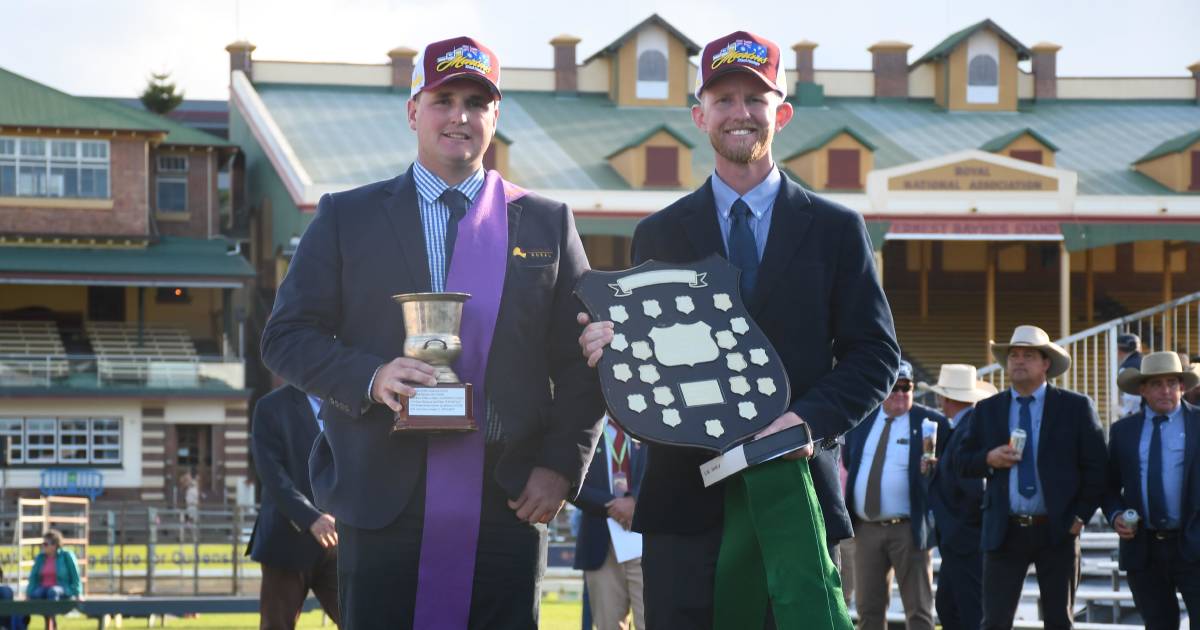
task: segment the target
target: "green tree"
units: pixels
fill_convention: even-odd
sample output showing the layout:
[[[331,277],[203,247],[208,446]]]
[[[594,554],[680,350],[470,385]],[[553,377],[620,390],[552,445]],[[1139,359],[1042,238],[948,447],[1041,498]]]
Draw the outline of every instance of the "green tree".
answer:
[[[177,91],[176,84],[170,81],[170,72],[164,73],[152,73],[146,87],[139,97],[146,109],[161,115],[165,115],[180,105],[185,97],[183,91]]]

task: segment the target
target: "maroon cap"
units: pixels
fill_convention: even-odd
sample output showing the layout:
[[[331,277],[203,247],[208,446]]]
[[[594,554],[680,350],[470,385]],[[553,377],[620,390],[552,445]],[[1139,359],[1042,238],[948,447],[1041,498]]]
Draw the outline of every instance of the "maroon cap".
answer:
[[[411,95],[415,96],[424,89],[435,88],[453,79],[460,78],[469,78],[485,83],[492,91],[497,99],[501,98],[499,87],[500,67],[498,58],[493,51],[474,39],[464,36],[436,42],[429,44],[414,64],[411,87]]]
[[[784,72],[780,64],[780,52],[778,46],[769,40],[744,31],[737,31],[708,43],[702,51],[696,85],[695,94],[698,99],[702,90],[718,77],[732,71],[743,71],[752,73],[763,81],[772,90],[779,93],[781,97],[786,96],[786,82],[783,76]]]

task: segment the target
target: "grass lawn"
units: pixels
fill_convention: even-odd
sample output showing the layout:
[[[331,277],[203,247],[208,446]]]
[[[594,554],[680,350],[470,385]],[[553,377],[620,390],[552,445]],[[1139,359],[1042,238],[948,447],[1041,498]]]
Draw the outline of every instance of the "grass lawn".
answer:
[[[194,619],[169,619],[166,627],[184,630],[198,629],[253,630],[258,629],[258,616],[251,614],[234,614],[230,615],[206,614]],[[542,604],[540,630],[580,630],[581,603],[577,602],[559,602],[548,598]],[[95,630],[97,621],[75,616],[59,619],[59,630]],[[298,628],[309,630],[321,629],[321,615],[318,611],[302,615]],[[136,628],[141,625],[139,620],[125,620],[125,627]],[[43,627],[41,620],[35,618],[29,627],[36,629]],[[335,628],[331,623],[323,627],[329,630]]]

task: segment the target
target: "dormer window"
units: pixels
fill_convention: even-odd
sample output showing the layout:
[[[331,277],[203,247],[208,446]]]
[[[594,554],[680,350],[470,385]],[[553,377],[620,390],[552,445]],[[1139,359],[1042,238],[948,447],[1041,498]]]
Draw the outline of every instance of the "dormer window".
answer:
[[[646,146],[646,171],[645,186],[680,187],[679,168],[679,147]]]
[[[856,149],[829,149],[828,154],[828,182],[826,188],[831,189],[862,189],[860,178],[860,151]]]
[[[1043,153],[1039,150],[1020,150],[1014,149],[1009,152],[1010,157],[1021,160],[1040,165],[1043,165]]]
[[[637,35],[637,71],[636,96],[640,99],[666,99],[668,95],[668,44],[666,32],[660,28],[651,26],[644,29]]]
[[[999,54],[997,37],[985,30],[976,33],[968,41],[968,58],[967,103],[992,104],[999,102],[999,69],[998,60]]]

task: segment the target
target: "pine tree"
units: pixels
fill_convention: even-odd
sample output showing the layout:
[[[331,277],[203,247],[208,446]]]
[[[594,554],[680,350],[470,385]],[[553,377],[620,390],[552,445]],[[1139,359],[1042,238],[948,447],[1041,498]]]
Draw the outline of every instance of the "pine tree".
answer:
[[[164,73],[152,73],[146,87],[140,96],[140,100],[146,109],[161,115],[165,115],[180,105],[185,97],[182,91],[177,92],[175,83],[170,81],[170,72]]]

